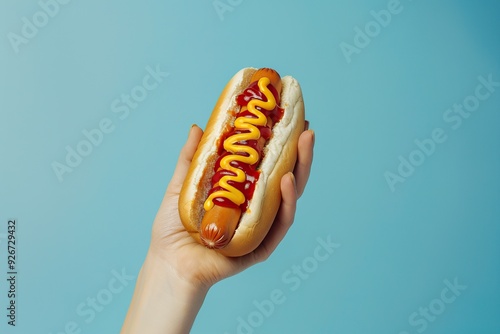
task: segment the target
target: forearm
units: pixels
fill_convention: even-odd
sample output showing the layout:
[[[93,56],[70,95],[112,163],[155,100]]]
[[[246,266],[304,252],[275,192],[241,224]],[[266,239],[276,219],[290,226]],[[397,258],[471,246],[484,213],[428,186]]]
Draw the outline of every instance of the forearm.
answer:
[[[139,275],[132,300],[122,329],[121,334],[134,334],[138,333],[159,334],[166,334],[189,333],[193,323],[207,293],[206,289],[196,287],[177,277],[173,271],[159,259],[150,254],[148,254]]]

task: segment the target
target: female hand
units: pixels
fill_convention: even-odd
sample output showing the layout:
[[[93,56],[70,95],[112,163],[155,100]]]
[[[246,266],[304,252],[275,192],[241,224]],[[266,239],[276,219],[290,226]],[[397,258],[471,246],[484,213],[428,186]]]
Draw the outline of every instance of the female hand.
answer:
[[[282,199],[279,211],[269,232],[258,248],[245,256],[233,258],[226,257],[197,243],[187,232],[181,222],[178,212],[178,200],[180,191],[192,159],[203,133],[199,126],[193,125],[186,143],[182,149],[172,178],[153,224],[152,237],[148,255],[139,275],[134,295],[121,333],[188,333],[210,287],[217,282],[268,258],[283,238],[293,222],[296,209],[296,202],[303,192],[309,177],[313,157],[314,131],[306,129],[299,138],[297,162],[293,173],[286,174],[281,181],[281,189]]]

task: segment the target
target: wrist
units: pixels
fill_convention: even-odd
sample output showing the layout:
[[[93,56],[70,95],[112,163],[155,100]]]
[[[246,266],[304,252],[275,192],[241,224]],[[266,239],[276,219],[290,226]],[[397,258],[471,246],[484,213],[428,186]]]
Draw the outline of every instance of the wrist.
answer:
[[[133,298],[121,334],[130,333],[188,333],[208,291],[207,287],[200,285],[195,285],[181,277],[169,264],[152,252],[149,252],[139,274]]]

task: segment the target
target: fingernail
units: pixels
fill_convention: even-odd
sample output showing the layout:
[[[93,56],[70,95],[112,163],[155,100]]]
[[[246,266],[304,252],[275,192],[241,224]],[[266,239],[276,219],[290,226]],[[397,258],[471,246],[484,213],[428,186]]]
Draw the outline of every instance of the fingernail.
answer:
[[[192,124],[189,130],[188,135],[188,137],[191,133],[193,129],[193,128],[197,126],[196,124]]]

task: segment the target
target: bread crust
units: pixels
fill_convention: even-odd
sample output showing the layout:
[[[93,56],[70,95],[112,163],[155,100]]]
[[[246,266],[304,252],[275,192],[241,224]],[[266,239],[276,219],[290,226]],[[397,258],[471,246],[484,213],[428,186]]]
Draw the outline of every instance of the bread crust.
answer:
[[[304,106],[300,85],[294,78],[287,76],[282,78],[281,102],[280,107],[284,109],[283,117],[273,128],[273,135],[264,149],[264,156],[259,167],[261,173],[255,187],[253,197],[248,203],[248,208],[242,215],[234,236],[226,247],[215,250],[224,255],[232,257],[241,256],[251,252],[258,247],[267,234],[272,225],[281,202],[281,191],[280,186],[282,176],[293,170],[297,156],[297,145],[299,136],[303,132],[305,119]],[[194,156],[180,194],[178,207],[181,220],[185,228],[196,241],[201,243],[199,232],[199,228],[205,212],[203,206],[211,186],[214,166],[218,158],[217,151],[220,145],[221,135],[229,126],[233,124],[239,107],[236,102],[235,96],[241,93],[249,84],[253,73],[258,69],[252,68],[244,68],[234,75],[222,92],[207,123],[206,128]]]

